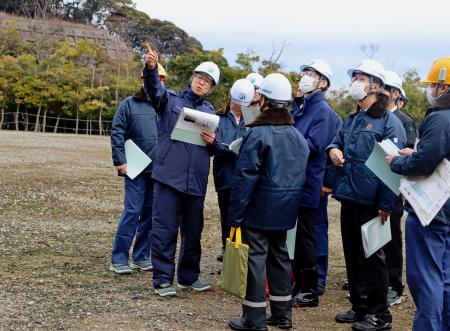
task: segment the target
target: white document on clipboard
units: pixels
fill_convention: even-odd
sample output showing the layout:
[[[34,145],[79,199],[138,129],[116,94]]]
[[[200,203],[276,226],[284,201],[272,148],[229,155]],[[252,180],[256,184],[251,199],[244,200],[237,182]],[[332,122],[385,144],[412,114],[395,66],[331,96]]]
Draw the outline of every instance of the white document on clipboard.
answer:
[[[181,113],[171,134],[171,139],[197,145],[206,146],[206,142],[201,138],[201,132],[204,131],[214,132],[219,124],[219,116],[188,108],[184,107],[181,111]]]

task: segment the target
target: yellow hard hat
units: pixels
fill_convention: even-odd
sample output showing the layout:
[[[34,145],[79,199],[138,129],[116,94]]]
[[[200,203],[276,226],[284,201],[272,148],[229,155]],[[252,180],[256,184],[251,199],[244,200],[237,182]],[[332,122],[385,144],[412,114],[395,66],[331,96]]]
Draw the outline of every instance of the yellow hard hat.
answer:
[[[421,80],[422,83],[439,83],[446,84],[450,85],[450,56],[444,56],[434,61],[430,69],[426,78]]]
[[[166,77],[167,75],[167,74],[163,66],[159,63],[158,64],[158,74],[159,76],[163,76]]]

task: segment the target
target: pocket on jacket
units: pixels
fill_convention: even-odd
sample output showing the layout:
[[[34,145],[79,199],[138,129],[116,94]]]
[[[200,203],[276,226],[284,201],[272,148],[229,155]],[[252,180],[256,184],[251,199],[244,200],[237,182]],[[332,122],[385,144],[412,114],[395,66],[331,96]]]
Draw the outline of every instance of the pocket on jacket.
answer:
[[[354,190],[355,198],[359,200],[365,201],[368,203],[376,203],[378,191],[380,186],[380,182],[377,176],[367,168],[364,164],[360,163],[352,163],[352,169],[351,184]]]
[[[356,144],[356,148],[354,157],[360,160],[366,160],[371,154],[373,149],[376,142],[381,140],[381,134],[375,130],[369,129],[364,129],[366,130],[361,130],[358,138]]]

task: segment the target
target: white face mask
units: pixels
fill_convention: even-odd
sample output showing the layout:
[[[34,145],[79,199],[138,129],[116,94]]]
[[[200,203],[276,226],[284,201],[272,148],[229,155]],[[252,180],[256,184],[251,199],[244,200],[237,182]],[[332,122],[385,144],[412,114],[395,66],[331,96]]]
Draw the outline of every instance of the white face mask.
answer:
[[[299,85],[300,91],[303,93],[308,93],[314,90],[315,88],[315,79],[307,75],[304,75],[301,79]]]
[[[434,90],[435,92],[435,88],[428,86],[426,92],[428,101],[431,106],[435,106],[435,105],[437,101],[438,97],[434,96],[433,95]]]
[[[365,91],[366,86],[368,86],[369,85],[365,83],[360,81],[353,81],[355,82],[351,83],[350,89],[350,93],[353,100],[358,102],[359,101],[363,100],[367,95],[367,94]]]

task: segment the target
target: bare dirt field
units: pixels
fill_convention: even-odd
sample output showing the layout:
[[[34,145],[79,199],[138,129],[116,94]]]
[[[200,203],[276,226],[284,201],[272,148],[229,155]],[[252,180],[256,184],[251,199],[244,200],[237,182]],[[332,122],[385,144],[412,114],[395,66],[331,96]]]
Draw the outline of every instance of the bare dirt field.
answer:
[[[110,140],[106,137],[63,135],[0,131],[0,330],[46,329],[51,330],[227,330],[227,319],[241,314],[240,301],[224,293],[216,286],[220,265],[215,259],[220,247],[220,229],[216,194],[211,180],[205,207],[205,225],[202,241],[202,279],[214,284],[213,289],[205,293],[195,293],[184,290],[175,298],[162,299],[154,294],[151,285],[151,273],[138,272],[125,276],[117,276],[108,270],[112,242],[122,206],[122,179],[117,177],[111,163]],[[294,309],[294,329],[299,330],[350,330],[350,325],[341,325],[334,322],[335,314],[350,308],[345,292],[339,288],[346,277],[338,220],[339,204],[332,200],[329,210],[330,218],[330,268],[328,286],[317,309]],[[402,305],[393,307],[394,330],[410,330],[414,308],[410,293],[406,289]]]

